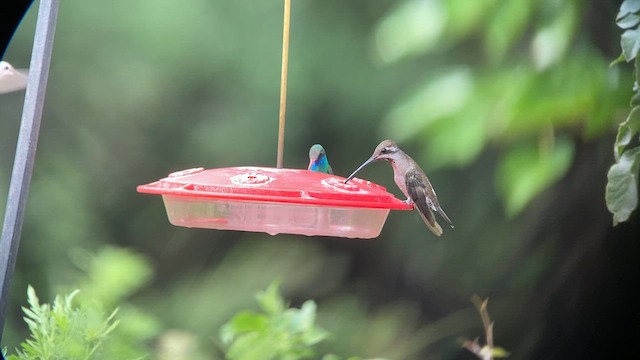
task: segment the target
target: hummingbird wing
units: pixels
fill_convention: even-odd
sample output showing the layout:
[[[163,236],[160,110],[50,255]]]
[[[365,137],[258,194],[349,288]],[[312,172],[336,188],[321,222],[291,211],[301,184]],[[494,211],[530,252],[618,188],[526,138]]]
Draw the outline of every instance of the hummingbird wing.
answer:
[[[418,170],[412,171],[412,172],[416,178],[420,181],[421,188],[424,189],[426,196],[426,201],[429,208],[433,211],[441,215],[447,222],[451,228],[455,228],[454,227],[453,223],[441,207],[437,199],[435,191],[424,173],[418,173]]]
[[[439,224],[438,224],[432,211],[433,207],[433,203],[428,199],[427,186],[431,186],[425,182],[426,177],[422,174],[417,173],[415,170],[409,170],[405,175],[405,183],[408,195],[414,203],[420,215],[427,226],[436,236],[442,236],[443,231]]]

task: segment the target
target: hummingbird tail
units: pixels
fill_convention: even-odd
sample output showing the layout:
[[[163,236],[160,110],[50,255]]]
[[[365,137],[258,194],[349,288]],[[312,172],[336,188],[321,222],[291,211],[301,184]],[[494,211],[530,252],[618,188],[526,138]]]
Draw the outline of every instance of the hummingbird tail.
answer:
[[[451,228],[454,228],[454,226],[452,222],[441,207],[437,207],[439,208],[435,211],[438,213],[447,221]]]
[[[430,215],[434,218],[432,220],[432,224],[427,218],[420,210],[416,211],[419,213],[422,219],[429,229],[437,236],[441,236],[443,232],[442,228],[441,227],[432,215]]]

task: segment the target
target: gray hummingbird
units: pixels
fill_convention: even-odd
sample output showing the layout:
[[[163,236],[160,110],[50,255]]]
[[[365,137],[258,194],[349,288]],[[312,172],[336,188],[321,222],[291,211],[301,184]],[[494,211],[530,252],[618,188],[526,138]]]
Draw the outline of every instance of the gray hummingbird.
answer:
[[[383,140],[376,148],[372,156],[353,172],[345,181],[345,184],[354,177],[356,173],[366,166],[375,161],[380,160],[386,160],[390,162],[394,172],[394,181],[407,198],[406,201],[409,204],[414,204],[421,217],[427,226],[436,236],[440,236],[444,232],[436,220],[433,212],[439,213],[449,224],[453,228],[453,224],[440,205],[435,192],[430,182],[424,172],[412,158],[401,150],[395,142],[390,140]]]
[[[28,69],[16,69],[9,63],[4,61],[0,61],[0,94],[21,90],[25,88],[28,80]]]

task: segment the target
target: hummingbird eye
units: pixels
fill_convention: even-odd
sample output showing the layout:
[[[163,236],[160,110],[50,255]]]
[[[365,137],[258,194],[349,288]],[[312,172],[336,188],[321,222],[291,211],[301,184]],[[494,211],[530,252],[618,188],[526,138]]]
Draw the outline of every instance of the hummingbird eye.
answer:
[[[382,147],[381,154],[387,154],[391,153],[391,148],[387,147],[384,147],[383,149]]]

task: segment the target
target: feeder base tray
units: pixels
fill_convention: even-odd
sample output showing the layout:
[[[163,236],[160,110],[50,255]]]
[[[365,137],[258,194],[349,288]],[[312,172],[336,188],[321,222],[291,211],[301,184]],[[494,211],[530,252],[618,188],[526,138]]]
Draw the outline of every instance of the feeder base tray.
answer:
[[[317,235],[368,239],[378,237],[389,213],[389,209],[373,209],[270,203],[249,201],[204,199],[163,195],[163,198],[170,223],[177,226],[226,230],[233,230],[263,232],[273,235],[281,233],[296,234],[311,236]]]

